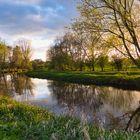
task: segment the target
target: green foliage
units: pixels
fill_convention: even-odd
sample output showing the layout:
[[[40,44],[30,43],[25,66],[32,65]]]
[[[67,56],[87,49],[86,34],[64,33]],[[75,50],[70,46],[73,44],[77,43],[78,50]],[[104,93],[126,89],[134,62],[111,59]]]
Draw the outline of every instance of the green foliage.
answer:
[[[36,59],[32,61],[32,67],[34,70],[38,69],[42,69],[46,67],[46,63],[41,60],[42,59]]]
[[[108,56],[104,55],[100,54],[102,55],[99,55],[97,59],[97,63],[100,67],[102,72],[104,71],[104,68],[107,63],[108,65]]]
[[[18,68],[22,68],[23,64],[23,60],[24,62],[21,49],[19,46],[15,46],[17,47],[13,48],[12,61],[11,59],[13,66],[11,67]]]
[[[100,139],[121,140],[127,140],[129,139],[134,140],[138,140],[140,137],[137,133],[129,132],[110,131],[106,131],[103,129],[96,128],[92,125],[84,124],[80,123],[77,119],[73,119],[69,117],[65,116],[64,117],[60,116],[56,116],[48,112],[47,110],[36,107],[26,105],[19,103],[16,102],[11,99],[0,97],[0,138],[4,140],[35,140],[58,140],[62,139],[69,140],[77,140],[92,139],[92,140],[96,139]]]
[[[2,69],[6,68],[6,61],[8,57],[8,48],[5,43],[4,41],[0,40],[0,69]]]
[[[5,70],[9,70],[9,72],[12,68],[14,70],[21,69],[31,69],[31,59],[30,61],[31,57],[31,47],[27,40],[24,40],[24,39],[14,47],[11,47],[6,44],[5,43],[5,42],[0,40],[0,70],[4,71]]]
[[[73,44],[73,41],[70,41],[70,37],[73,37],[68,34],[66,34],[62,39],[56,40],[55,45],[50,48],[47,53],[47,56],[49,60],[49,63],[48,68],[51,69],[63,71],[65,70],[72,69],[73,65],[73,59],[70,52],[69,53],[70,48]]]
[[[113,57],[112,55],[113,60],[113,64],[118,71],[122,70],[123,68],[123,61],[124,59],[114,55]]]
[[[86,61],[86,65],[90,70],[95,71],[95,67],[96,61],[98,59],[96,59],[93,57],[87,60]]]
[[[29,76],[37,78],[48,79],[62,81],[74,83],[87,84],[105,85],[110,85],[115,87],[119,87],[125,89],[140,89],[140,72],[120,72],[75,72],[77,71],[73,72],[69,71],[70,72],[59,72],[43,70],[39,70],[35,71],[30,71],[26,73]]]
[[[31,41],[23,38],[19,39],[16,43],[16,45],[20,47],[23,61],[22,62],[22,67],[25,69],[30,69],[31,67],[31,61],[30,63],[31,57],[31,50],[32,52],[31,47]]]
[[[131,68],[129,67],[132,66],[132,62],[127,58],[124,58],[123,61],[123,69],[126,71]]]

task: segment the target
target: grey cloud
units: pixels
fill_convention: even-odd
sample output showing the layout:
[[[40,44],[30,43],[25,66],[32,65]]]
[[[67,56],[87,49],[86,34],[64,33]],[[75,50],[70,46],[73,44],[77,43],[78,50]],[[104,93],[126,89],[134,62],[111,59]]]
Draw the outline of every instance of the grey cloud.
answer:
[[[0,33],[1,37],[6,39],[11,45],[11,42],[21,37],[25,37],[29,39],[34,40],[34,44],[33,48],[35,52],[34,54],[35,58],[36,56],[40,57],[42,53],[42,58],[44,58],[46,49],[51,44],[46,42],[52,42],[55,38],[56,36],[61,35],[63,34],[64,30],[64,26],[69,24],[72,21],[70,20],[76,16],[77,16],[76,7],[76,1],[74,0],[0,0]],[[40,44],[36,45],[35,43],[35,39],[39,40],[41,41],[37,41],[44,44]],[[41,49],[38,48],[41,47]]]
[[[29,4],[21,4],[14,2],[8,2],[0,1],[0,19],[3,19],[1,20],[0,21],[0,31],[5,32],[8,34],[18,34],[31,32],[34,33],[42,31],[40,30],[44,30],[47,28],[56,30],[58,28],[62,28],[67,24],[69,23],[71,18],[73,18],[76,14],[74,7],[75,7],[74,2],[67,2],[63,0],[55,0],[51,1],[47,0],[37,0],[35,1],[39,3]],[[32,2],[36,2],[34,1],[32,0]],[[26,0],[24,0],[25,3]]]

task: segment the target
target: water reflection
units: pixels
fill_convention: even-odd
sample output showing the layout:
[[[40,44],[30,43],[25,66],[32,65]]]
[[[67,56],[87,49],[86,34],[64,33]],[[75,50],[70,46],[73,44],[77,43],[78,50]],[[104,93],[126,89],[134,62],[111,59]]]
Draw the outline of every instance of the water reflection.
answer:
[[[93,122],[96,126],[108,128],[112,129],[117,128],[115,129],[124,128],[129,120],[129,116],[133,110],[139,106],[140,94],[139,92],[134,91],[130,91],[112,88],[113,87],[107,87],[89,86],[74,84],[64,84],[56,82],[52,82],[54,83],[49,86],[50,91],[55,95],[57,99],[59,104],[63,105],[67,108],[66,110],[69,115],[76,116],[80,117],[83,121]],[[139,122],[134,123],[136,124],[132,123],[135,125]],[[126,114],[128,115],[123,115]]]
[[[17,74],[15,73],[16,74],[6,75],[2,75],[0,78],[0,95],[4,95],[7,96],[12,97],[20,95],[33,96],[34,92],[33,94],[33,87],[34,85],[30,78],[26,77],[27,76]]]
[[[93,86],[74,84],[62,83],[54,81],[43,80],[39,79],[32,79],[22,75],[5,75],[0,78],[0,92],[3,96],[6,92],[8,96],[15,98],[16,100],[41,106],[48,108],[49,110],[58,114],[65,114],[76,117],[80,118],[84,122],[88,122],[92,123],[98,127],[102,127],[108,129],[125,129],[138,128],[140,124],[140,111],[135,114],[134,116],[132,115],[139,106],[140,96],[140,92],[136,91],[123,90],[110,87],[102,87],[91,85]]]

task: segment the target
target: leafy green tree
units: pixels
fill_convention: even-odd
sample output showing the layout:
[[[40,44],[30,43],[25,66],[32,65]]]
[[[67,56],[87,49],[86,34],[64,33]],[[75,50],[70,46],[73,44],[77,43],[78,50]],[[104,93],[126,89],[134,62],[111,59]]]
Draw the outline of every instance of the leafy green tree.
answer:
[[[87,59],[85,63],[88,68],[93,71],[95,71],[95,64],[97,63],[97,59],[92,56],[93,57],[89,57],[91,58]]]
[[[78,69],[82,70],[83,68],[83,63],[85,60],[85,50],[83,48],[82,44],[82,40],[75,35],[76,34],[70,33],[66,33],[64,36],[59,39],[56,40],[54,45],[51,47],[47,53],[47,56],[50,62],[49,64],[49,68],[59,70],[78,70]]]
[[[43,60],[39,59],[36,59],[32,61],[32,68],[35,69],[40,69],[45,68],[45,62]]]
[[[24,62],[22,52],[20,47],[18,46],[17,46],[14,48],[13,49],[12,61],[15,69],[16,68],[19,69],[17,68],[22,68],[23,60]]]
[[[129,59],[128,58],[124,58],[123,61],[123,68],[126,72],[132,64],[132,61]]]
[[[62,43],[61,45],[62,41],[60,44],[56,44],[49,49],[47,53],[49,58],[50,64],[49,62],[49,67],[50,69],[61,70],[61,71],[66,70],[69,66],[70,59],[68,58],[70,58],[63,48]]]
[[[1,40],[0,43],[0,70],[5,68],[6,67],[6,63],[8,60],[8,48],[5,43],[5,42]]]
[[[123,69],[123,61],[124,59],[119,57],[115,55],[113,56],[112,57],[113,63],[116,69],[119,71]]]
[[[106,55],[100,54],[97,59],[97,63],[101,69],[102,73],[104,71],[104,67],[108,64],[108,56]]]
[[[31,41],[23,38],[21,39],[20,39],[16,42],[16,46],[19,46],[20,49],[22,54],[23,59],[22,64],[23,68],[27,69],[31,68],[31,60],[32,52],[31,45]]]

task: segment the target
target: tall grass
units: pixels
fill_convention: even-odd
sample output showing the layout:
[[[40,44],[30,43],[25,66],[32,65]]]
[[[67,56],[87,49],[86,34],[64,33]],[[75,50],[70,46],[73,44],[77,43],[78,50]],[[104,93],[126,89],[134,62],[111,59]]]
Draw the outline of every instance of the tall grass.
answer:
[[[27,105],[22,104],[10,99],[4,97],[0,97],[0,139],[3,140],[138,140],[140,139],[140,135],[136,133],[131,132],[107,131],[103,129],[95,128],[93,125],[83,124],[78,120],[73,118],[73,119],[67,116],[56,116],[53,114],[44,109]]]

